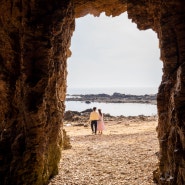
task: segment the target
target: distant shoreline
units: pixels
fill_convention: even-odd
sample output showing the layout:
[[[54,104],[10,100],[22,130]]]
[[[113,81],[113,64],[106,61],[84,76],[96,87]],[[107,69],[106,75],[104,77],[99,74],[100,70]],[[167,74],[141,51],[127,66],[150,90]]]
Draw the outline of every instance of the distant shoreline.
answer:
[[[84,102],[88,104],[93,103],[91,102],[106,103],[139,103],[152,104],[156,105],[157,103],[157,94],[151,94],[139,95],[123,94],[115,92],[111,95],[103,93],[97,94],[72,94],[74,95],[67,94],[66,101],[79,101]]]

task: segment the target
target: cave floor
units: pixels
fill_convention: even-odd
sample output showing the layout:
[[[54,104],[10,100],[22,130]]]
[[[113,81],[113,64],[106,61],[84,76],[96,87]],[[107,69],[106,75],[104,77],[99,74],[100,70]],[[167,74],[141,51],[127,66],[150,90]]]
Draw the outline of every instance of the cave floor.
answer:
[[[121,121],[109,121],[105,122],[106,126],[106,129],[102,135],[92,135],[90,127],[76,126],[64,126],[64,128],[70,137],[72,148],[67,150],[63,150],[62,157],[59,167],[59,174],[52,179],[49,185],[154,185],[153,178],[153,172],[157,167],[158,160],[157,155],[159,149],[156,130],[157,120],[148,121],[134,120],[125,120]]]

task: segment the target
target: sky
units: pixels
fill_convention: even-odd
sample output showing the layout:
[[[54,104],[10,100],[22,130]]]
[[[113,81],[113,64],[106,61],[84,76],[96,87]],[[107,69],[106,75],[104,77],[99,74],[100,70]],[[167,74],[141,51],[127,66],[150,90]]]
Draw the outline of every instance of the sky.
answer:
[[[76,19],[75,30],[72,37],[70,49],[72,53],[72,57],[68,58],[67,65],[68,74],[67,79],[67,86],[70,88],[85,87],[90,88],[119,87],[158,87],[161,81],[163,64],[160,58],[159,41],[155,32],[151,30],[140,31],[135,23],[132,23],[130,19],[128,19],[127,12],[116,17],[108,17],[102,13],[99,18],[91,15],[87,15],[84,17]]]

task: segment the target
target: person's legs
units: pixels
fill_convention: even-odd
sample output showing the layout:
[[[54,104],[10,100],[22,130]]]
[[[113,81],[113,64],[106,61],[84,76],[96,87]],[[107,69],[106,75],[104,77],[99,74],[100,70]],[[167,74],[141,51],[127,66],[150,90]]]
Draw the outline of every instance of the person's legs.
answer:
[[[94,122],[95,130],[95,135],[97,132],[97,121]]]
[[[93,125],[94,125],[92,120],[91,122],[91,129],[93,134],[94,132]]]
[[[95,133],[96,135],[97,131],[97,121],[93,120],[92,122],[91,120],[91,127],[92,133]]]

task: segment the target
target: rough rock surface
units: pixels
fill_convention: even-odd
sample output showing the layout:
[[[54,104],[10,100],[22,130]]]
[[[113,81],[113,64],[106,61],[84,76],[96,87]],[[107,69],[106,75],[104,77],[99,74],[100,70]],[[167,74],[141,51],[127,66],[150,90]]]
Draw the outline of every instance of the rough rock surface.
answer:
[[[74,15],[70,3],[66,1],[34,1],[2,0],[0,8],[0,88],[0,136],[0,185],[38,185],[47,184],[49,179],[58,173],[58,163],[60,159],[63,134],[61,128],[64,109],[64,105],[66,89],[66,59],[72,33],[74,29]]]
[[[130,19],[137,24],[139,29],[152,29],[157,33],[159,40],[159,45],[161,52],[161,59],[163,62],[163,76],[157,97],[157,101],[159,121],[158,126],[158,136],[160,147],[160,160],[158,168],[154,174],[155,180],[161,185],[185,185],[185,118],[185,85],[184,81],[185,77],[185,11],[184,0],[111,0],[45,0],[2,0],[0,8],[0,117],[0,184],[5,185],[25,184],[34,185],[45,185],[51,177],[57,173],[57,167],[60,157],[60,146],[62,142],[62,134],[61,130],[63,118],[66,87],[67,66],[66,61],[71,53],[69,50],[71,35],[74,30],[74,19],[90,13],[97,16],[103,11],[107,15],[118,16],[126,10]]]

